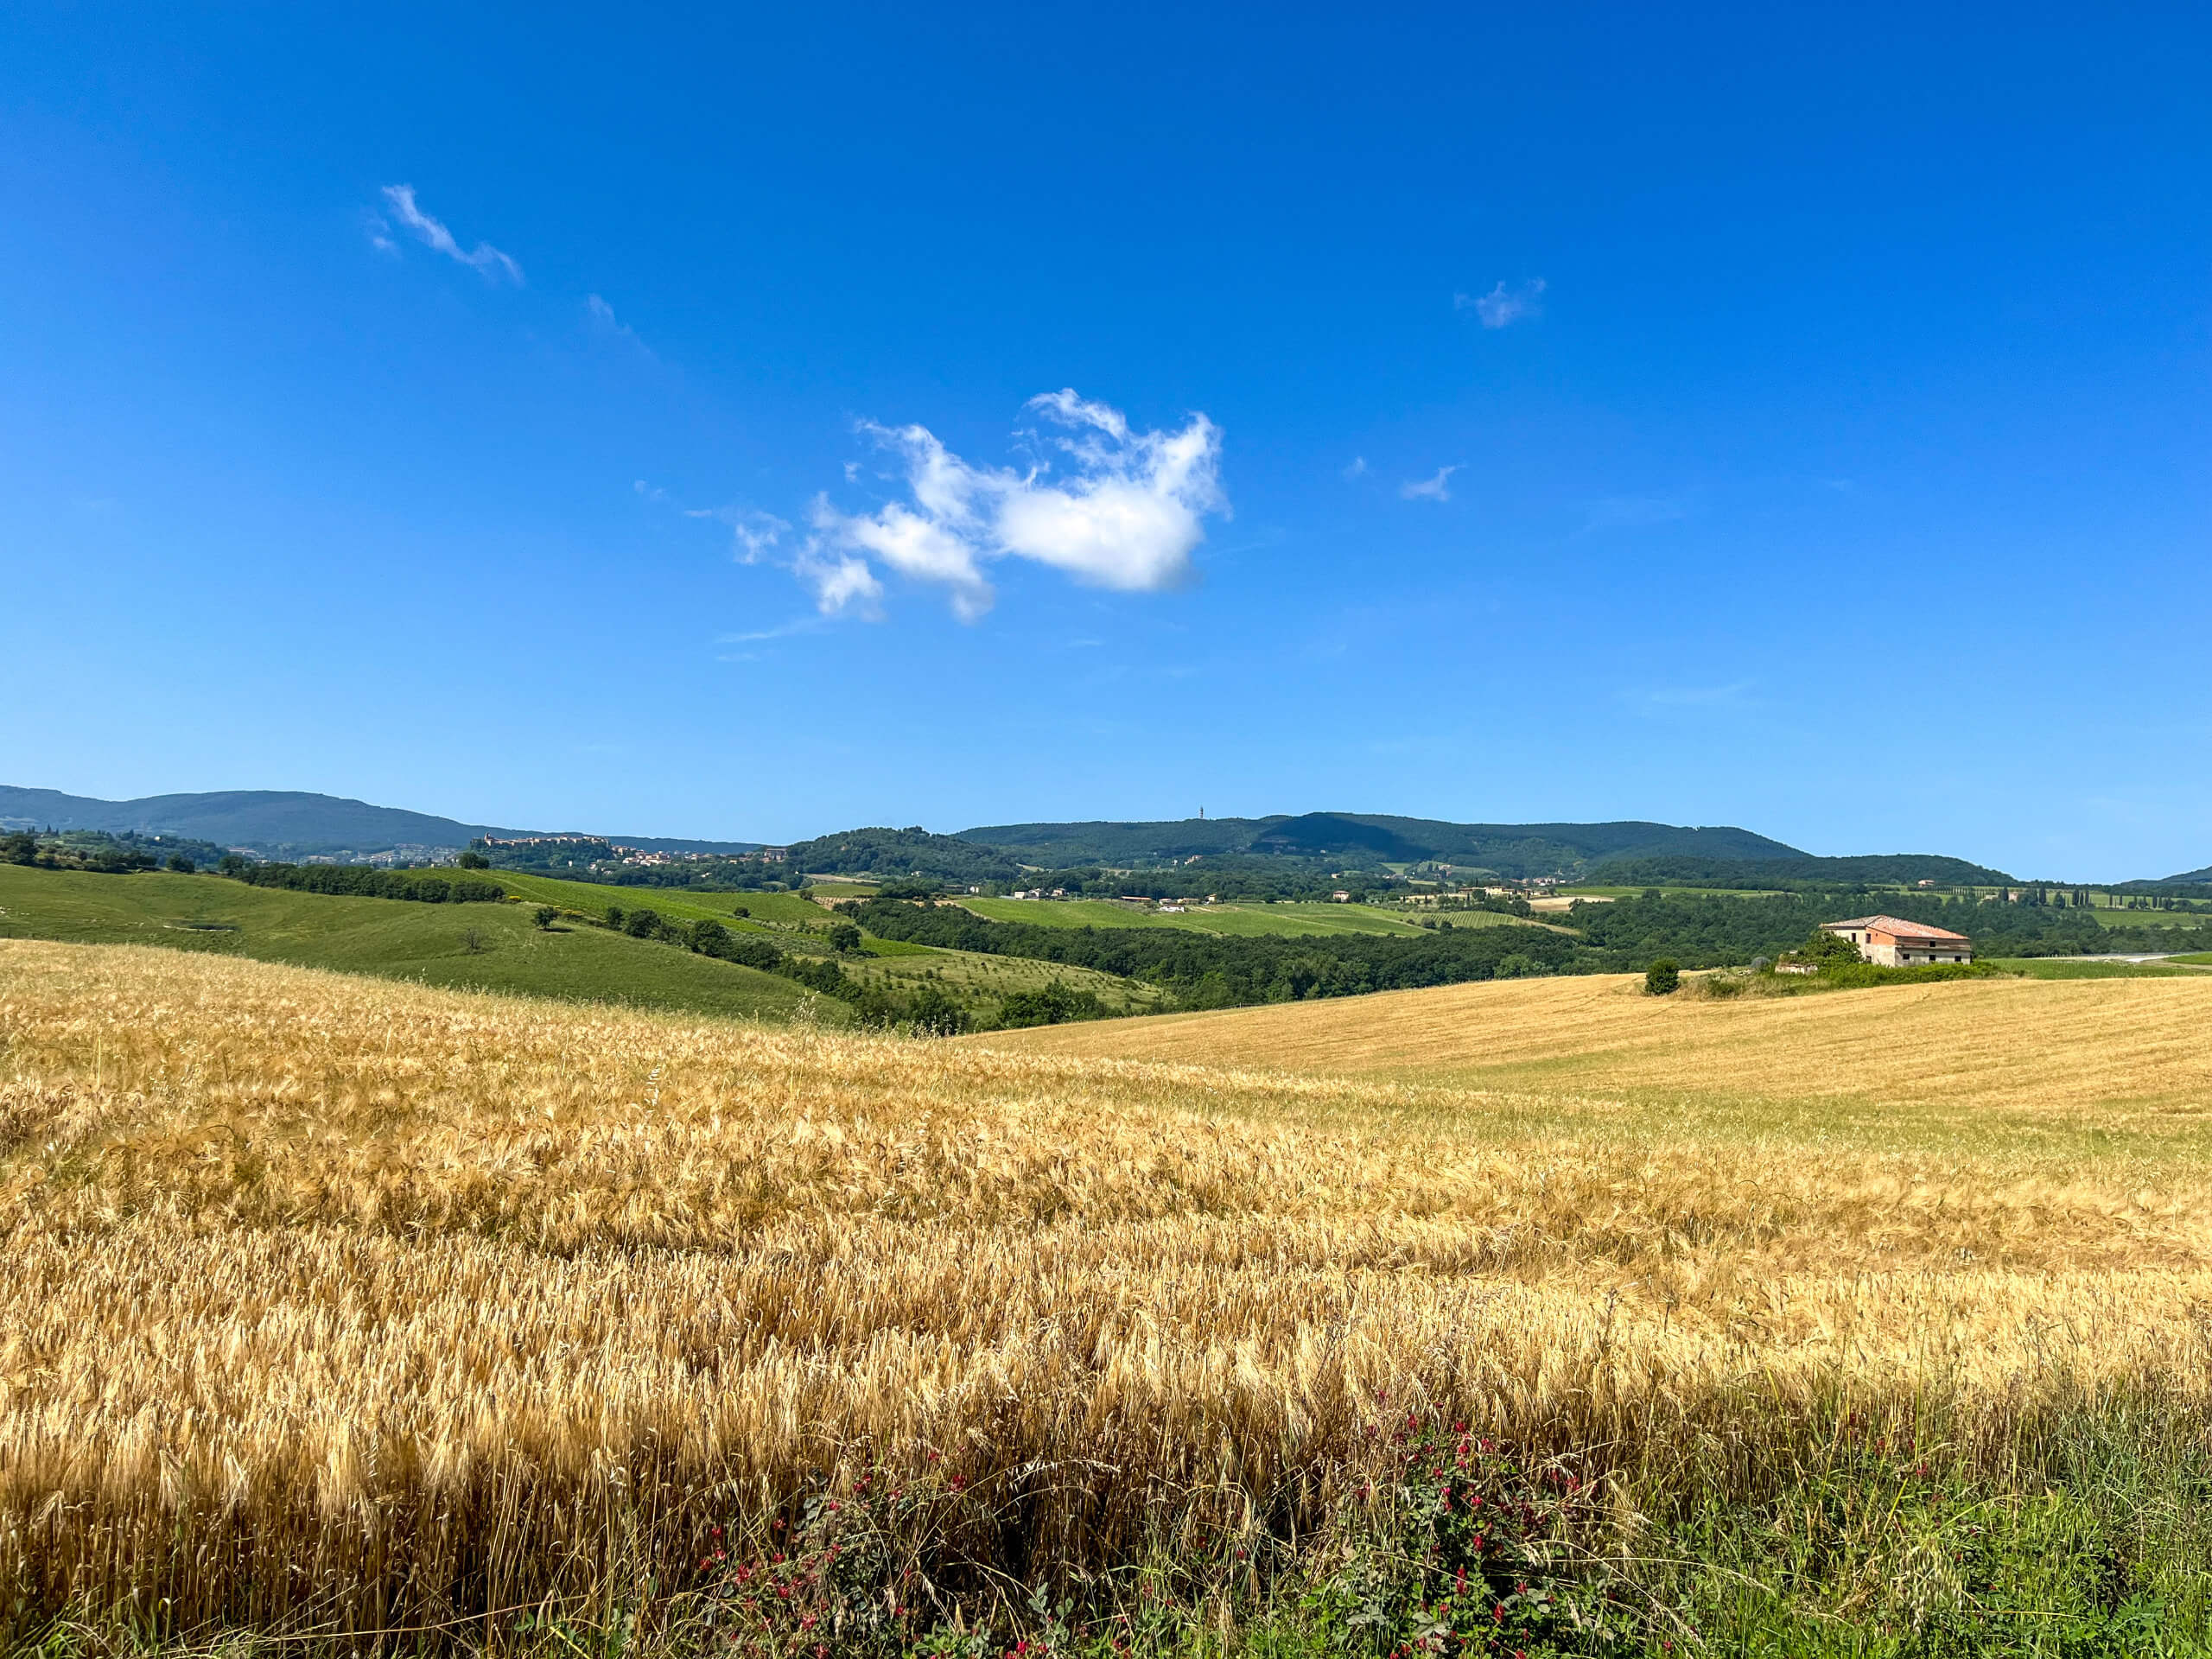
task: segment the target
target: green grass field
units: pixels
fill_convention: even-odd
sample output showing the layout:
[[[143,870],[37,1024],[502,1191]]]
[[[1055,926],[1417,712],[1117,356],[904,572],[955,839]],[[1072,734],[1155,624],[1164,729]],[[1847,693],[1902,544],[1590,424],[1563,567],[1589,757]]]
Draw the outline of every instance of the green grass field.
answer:
[[[2107,927],[2196,927],[2212,926],[2212,915],[2199,912],[2098,907],[2092,912],[2096,920]]]
[[[2173,966],[2174,962],[2212,965],[2212,955],[2140,963],[2041,958],[1988,958],[2006,969],[2037,980],[2058,980],[2177,976],[2201,973],[2201,967]]]
[[[537,904],[550,904],[596,916],[613,905],[627,911],[647,909],[672,920],[717,919],[737,927],[747,924],[736,912],[742,908],[753,921],[777,926],[823,929],[836,923],[832,912],[799,894],[785,893],[704,893],[620,887],[495,869],[484,874],[513,896]]]
[[[0,865],[0,938],[155,945],[414,981],[435,986],[524,994],[670,1011],[775,1020],[789,1019],[811,999],[824,1023],[842,1023],[843,1007],[778,976],[594,927],[572,925],[541,931],[531,920],[535,904],[437,904],[318,894],[254,887],[214,876],[156,874],[111,875]]]
[[[1177,928],[1224,936],[1362,934],[1410,934],[1421,931],[1402,912],[1371,906],[1321,902],[1203,906],[1166,916],[1103,899],[1038,900],[971,897],[957,901],[986,919],[1069,928]],[[1487,912],[1451,912],[1454,925],[1517,925],[1516,918]]]

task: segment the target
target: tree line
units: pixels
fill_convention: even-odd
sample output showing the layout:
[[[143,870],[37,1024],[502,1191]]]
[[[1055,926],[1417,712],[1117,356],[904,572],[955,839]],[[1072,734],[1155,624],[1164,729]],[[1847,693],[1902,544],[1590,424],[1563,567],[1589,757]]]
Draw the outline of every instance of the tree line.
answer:
[[[251,886],[342,896],[357,896],[429,903],[503,902],[507,893],[496,882],[474,878],[412,874],[360,866],[252,863],[242,859],[226,859],[219,868],[221,874]]]
[[[962,908],[877,898],[848,908],[846,913],[876,936],[950,949],[1061,963],[1141,981],[1169,990],[1182,1008],[1207,1008],[1422,987],[1535,974],[1595,970],[1592,957],[1573,936],[1550,929],[1515,927],[1444,928],[1414,936],[1351,935],[1224,937],[1181,929],[1057,928],[1027,923],[988,921]]]

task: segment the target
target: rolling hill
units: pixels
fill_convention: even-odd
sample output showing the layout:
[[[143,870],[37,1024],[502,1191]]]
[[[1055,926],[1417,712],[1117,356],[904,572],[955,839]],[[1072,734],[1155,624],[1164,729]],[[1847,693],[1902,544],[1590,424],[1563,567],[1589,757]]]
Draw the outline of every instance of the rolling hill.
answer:
[[[2201,1106],[2212,1052],[2212,975],[2069,979],[2009,978],[1741,1002],[1646,996],[1639,976],[1604,975],[1473,983],[1328,1000],[982,1034],[959,1041],[1030,1054],[1296,1071],[1492,1090],[1645,1102],[1698,1098],[1847,1109],[1853,1122],[1888,1133],[1899,1113],[1931,1123],[1965,1110],[2026,1120],[2080,1109],[2147,1115]]]
[[[149,873],[122,876],[0,866],[0,938],[83,944],[133,944],[251,958],[463,989],[492,990],[684,1013],[779,1020],[810,1001],[825,1022],[842,1020],[842,1010],[782,977],[599,928],[575,926],[542,931],[532,925],[530,906],[516,904],[430,905],[257,887],[213,876]]]
[[[237,791],[161,795],[120,801],[78,797],[54,790],[0,785],[0,829],[46,828],[183,836],[274,855],[384,851],[403,847],[459,848],[481,835],[508,836],[543,833],[478,824],[346,798],[300,791]],[[738,853],[755,849],[762,843],[619,836],[613,839],[650,850]]]
[[[1721,860],[1797,860],[1808,856],[1797,849],[1736,827],[1692,828],[1640,821],[1589,823],[1466,824],[1392,816],[1319,812],[1295,816],[1123,823],[1102,822],[983,826],[961,831],[958,837],[1035,864],[1133,864],[1212,855],[1256,855],[1321,860],[1343,858],[1367,864],[1438,861],[1473,865],[1508,877],[1576,874],[1611,859],[1681,855]]]

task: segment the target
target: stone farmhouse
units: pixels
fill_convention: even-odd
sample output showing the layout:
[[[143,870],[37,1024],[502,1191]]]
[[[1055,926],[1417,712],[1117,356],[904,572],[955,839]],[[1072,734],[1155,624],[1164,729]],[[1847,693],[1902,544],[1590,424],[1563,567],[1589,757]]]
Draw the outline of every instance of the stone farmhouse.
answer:
[[[1847,939],[1857,946],[1863,960],[1885,966],[1903,966],[1971,962],[1974,958],[1970,941],[1961,934],[1885,915],[1874,915],[1823,924],[1822,931]]]

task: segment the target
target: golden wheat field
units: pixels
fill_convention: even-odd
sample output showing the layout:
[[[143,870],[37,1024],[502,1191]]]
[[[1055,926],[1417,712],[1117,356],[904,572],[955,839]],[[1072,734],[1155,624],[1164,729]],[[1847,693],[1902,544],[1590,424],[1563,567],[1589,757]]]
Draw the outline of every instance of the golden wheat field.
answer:
[[[1253,1065],[1516,1090],[1615,1092],[1741,1102],[1855,1103],[1916,1117],[1924,1109],[1965,1122],[1988,1114],[2094,1111],[2103,1126],[2141,1114],[2212,1116],[2212,978],[1970,981],[1834,995],[1728,1001],[1643,996],[1641,975],[1492,982],[1336,1000],[988,1033],[968,1043],[1039,1054]]]
[[[423,1630],[497,1607],[605,1605],[648,1582],[677,1587],[702,1536],[864,1471],[988,1486],[1020,1535],[1014,1572],[1110,1566],[1203,1526],[1296,1530],[1353,1491],[1377,1414],[1427,1406],[1534,1450],[1573,1451],[1604,1467],[1624,1530],[1642,1508],[1749,1491],[1825,1454],[1845,1421],[1940,1422],[1961,1457],[2032,1467],[2086,1408],[2139,1410],[2202,1443],[2212,1414],[2212,1248],[2204,988],[2177,982],[1948,987],[1881,1003],[1902,1025],[1827,1011],[1890,994],[1713,1012],[1773,1020],[1641,1034],[1605,982],[1507,987],[951,1045],[715,1023],[452,993],[156,950],[3,943],[0,968],[0,1606],[16,1627],[60,1610],[124,1611],[158,1629]],[[1536,1065],[1545,1020],[1601,1061],[1554,1086],[1478,1089],[1051,1052],[1141,1040],[1186,1059],[1282,1066],[1414,1034],[1424,1019],[1463,1023],[1439,1048]],[[1748,1075],[1808,1093],[1847,1072],[1855,1100],[1905,1089],[1894,1135],[1729,1103]],[[2110,1070],[2018,1060],[2073,1022],[2114,1040]],[[1699,1112],[1628,1098],[1629,1079],[1718,1091]],[[1942,1078],[1966,1078],[1955,1106],[1925,1096]],[[1294,1013],[1338,1033],[1308,1048]]]

